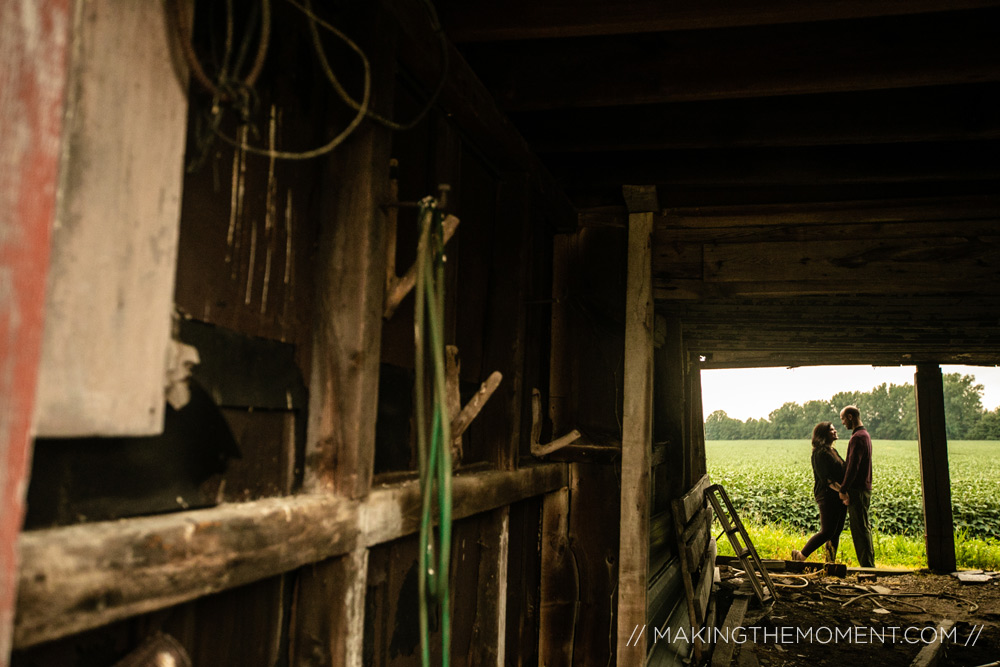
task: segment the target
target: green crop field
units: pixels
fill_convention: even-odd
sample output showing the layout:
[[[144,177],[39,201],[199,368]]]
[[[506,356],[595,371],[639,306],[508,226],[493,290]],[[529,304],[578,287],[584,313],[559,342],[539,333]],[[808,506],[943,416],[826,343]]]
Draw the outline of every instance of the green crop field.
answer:
[[[774,526],[788,534],[807,535],[818,530],[818,511],[812,496],[811,445],[804,439],[761,441],[710,441],[706,443],[708,470],[713,482],[723,484],[744,521],[759,527]],[[986,560],[993,562],[1000,548],[1000,441],[958,441],[949,443],[949,465],[952,484],[952,506],[959,553],[969,545],[984,546],[992,554]],[[918,545],[922,542],[923,526],[917,442],[874,440],[873,459],[873,488],[871,516],[877,544],[908,540]],[[846,441],[838,443],[838,451],[845,456],[847,445]],[[851,541],[845,533],[842,551]]]

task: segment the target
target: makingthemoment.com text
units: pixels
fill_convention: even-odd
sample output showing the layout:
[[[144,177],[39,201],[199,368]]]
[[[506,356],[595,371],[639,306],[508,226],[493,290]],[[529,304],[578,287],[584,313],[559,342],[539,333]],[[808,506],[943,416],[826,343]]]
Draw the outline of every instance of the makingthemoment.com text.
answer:
[[[693,643],[697,640],[704,644],[732,643],[741,644],[748,642],[756,644],[787,644],[808,643],[831,644],[845,643],[856,644],[904,644],[961,643],[974,645],[983,627],[974,627],[963,643],[959,641],[956,627],[912,626],[893,626],[875,627],[854,625],[842,627],[821,626],[804,628],[795,626],[751,627],[718,628],[714,627],[692,628],[652,628],[654,644],[660,641]],[[636,625],[626,645],[638,645],[647,631],[646,625]]]

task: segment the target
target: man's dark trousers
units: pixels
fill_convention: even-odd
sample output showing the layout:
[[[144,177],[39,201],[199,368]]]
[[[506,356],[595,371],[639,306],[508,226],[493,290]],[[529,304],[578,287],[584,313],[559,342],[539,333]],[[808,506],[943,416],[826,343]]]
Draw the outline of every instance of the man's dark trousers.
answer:
[[[850,489],[848,493],[849,501],[848,509],[851,533],[855,550],[860,566],[865,567],[874,567],[874,551],[869,514],[871,495],[871,491],[860,489]]]

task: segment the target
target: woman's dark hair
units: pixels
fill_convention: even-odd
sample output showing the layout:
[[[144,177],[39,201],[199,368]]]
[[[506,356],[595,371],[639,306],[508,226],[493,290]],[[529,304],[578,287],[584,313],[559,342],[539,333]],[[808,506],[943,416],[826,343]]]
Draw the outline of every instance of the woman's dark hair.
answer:
[[[819,423],[814,427],[812,435],[812,444],[813,448],[829,448],[833,442],[831,435],[832,422],[825,421]]]

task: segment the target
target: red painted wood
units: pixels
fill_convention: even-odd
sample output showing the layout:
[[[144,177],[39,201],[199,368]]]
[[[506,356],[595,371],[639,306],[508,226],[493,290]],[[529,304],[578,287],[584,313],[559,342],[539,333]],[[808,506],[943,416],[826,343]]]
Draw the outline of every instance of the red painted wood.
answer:
[[[51,228],[55,210],[62,117],[67,70],[66,58],[70,23],[70,0],[43,0],[36,2],[0,0],[0,127],[5,128],[0,134],[0,509],[0,665],[7,665],[16,593],[17,537],[21,526],[30,456],[31,424],[41,343]]]

